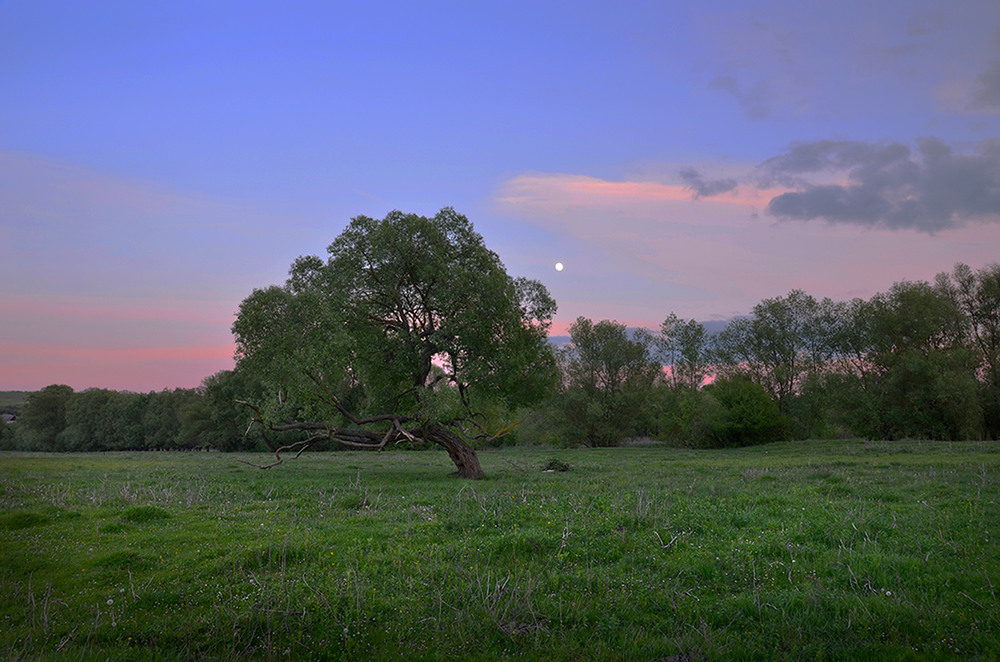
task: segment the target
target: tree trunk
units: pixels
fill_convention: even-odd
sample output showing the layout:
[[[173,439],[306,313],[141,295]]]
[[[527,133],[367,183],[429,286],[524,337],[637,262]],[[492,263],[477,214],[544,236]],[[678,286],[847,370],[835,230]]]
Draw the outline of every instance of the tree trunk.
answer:
[[[451,459],[458,469],[459,478],[479,479],[485,476],[474,449],[470,446],[458,435],[445,427],[436,425],[427,429],[424,438],[440,445],[446,449]]]

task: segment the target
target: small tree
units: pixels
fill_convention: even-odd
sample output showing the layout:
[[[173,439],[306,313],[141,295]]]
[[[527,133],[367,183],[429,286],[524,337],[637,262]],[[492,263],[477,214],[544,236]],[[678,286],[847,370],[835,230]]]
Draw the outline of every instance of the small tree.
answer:
[[[57,438],[67,426],[66,414],[67,404],[75,392],[67,385],[53,384],[29,395],[25,403],[22,415],[18,420],[17,433],[28,447],[46,451],[59,450]]]
[[[661,325],[660,332],[654,341],[659,351],[661,363],[669,367],[669,381],[672,386],[682,386],[692,388],[699,388],[708,374],[708,359],[709,337],[704,326],[694,320],[684,320],[671,313]]]
[[[359,215],[328,248],[329,258],[301,257],[293,264],[287,284],[255,291],[242,303],[233,330],[237,344],[238,370],[247,370],[272,387],[268,401],[250,403],[259,422],[276,431],[300,430],[306,437],[290,447],[300,452],[321,439],[349,447],[381,450],[394,442],[429,441],[446,448],[461,477],[476,478],[484,475],[467,437],[490,436],[482,410],[499,402],[511,408],[532,403],[555,387],[555,358],[547,341],[547,331],[556,306],[545,287],[537,281],[511,278],[465,217],[446,207],[432,218],[393,212],[380,221]]]

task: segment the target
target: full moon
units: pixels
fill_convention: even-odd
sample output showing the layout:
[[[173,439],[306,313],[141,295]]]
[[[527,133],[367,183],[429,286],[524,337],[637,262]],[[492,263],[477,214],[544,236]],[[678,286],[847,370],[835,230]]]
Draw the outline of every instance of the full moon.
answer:
[[[556,262],[554,266],[557,272],[558,271],[562,271],[564,268],[564,266],[562,262]]]

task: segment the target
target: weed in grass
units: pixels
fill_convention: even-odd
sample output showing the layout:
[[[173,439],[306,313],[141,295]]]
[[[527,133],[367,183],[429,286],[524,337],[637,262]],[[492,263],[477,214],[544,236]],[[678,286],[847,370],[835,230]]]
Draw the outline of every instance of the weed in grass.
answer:
[[[557,458],[551,458],[544,463],[542,467],[542,472],[565,472],[570,470],[569,464]]]
[[[539,631],[547,631],[543,617],[538,612],[533,604],[534,583],[530,577],[520,582],[508,571],[504,576],[495,575],[488,569],[484,575],[476,568],[470,584],[471,599],[484,611],[487,618],[503,633],[512,637],[521,636]]]

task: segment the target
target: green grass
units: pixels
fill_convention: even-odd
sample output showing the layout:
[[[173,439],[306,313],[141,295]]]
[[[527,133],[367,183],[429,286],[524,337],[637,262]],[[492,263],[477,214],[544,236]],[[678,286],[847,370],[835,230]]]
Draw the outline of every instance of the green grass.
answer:
[[[31,392],[25,391],[0,391],[0,409],[7,407],[20,407],[24,405]]]
[[[635,448],[600,450],[507,449],[480,453],[487,480],[460,481],[443,452],[341,453],[309,454],[266,472],[236,462],[246,456],[182,453],[0,454],[0,658],[9,660],[366,659],[712,660],[717,659],[994,659],[1000,655],[1000,508],[1000,443],[856,442],[793,443],[724,451]],[[552,459],[567,464],[569,471],[541,471]]]

